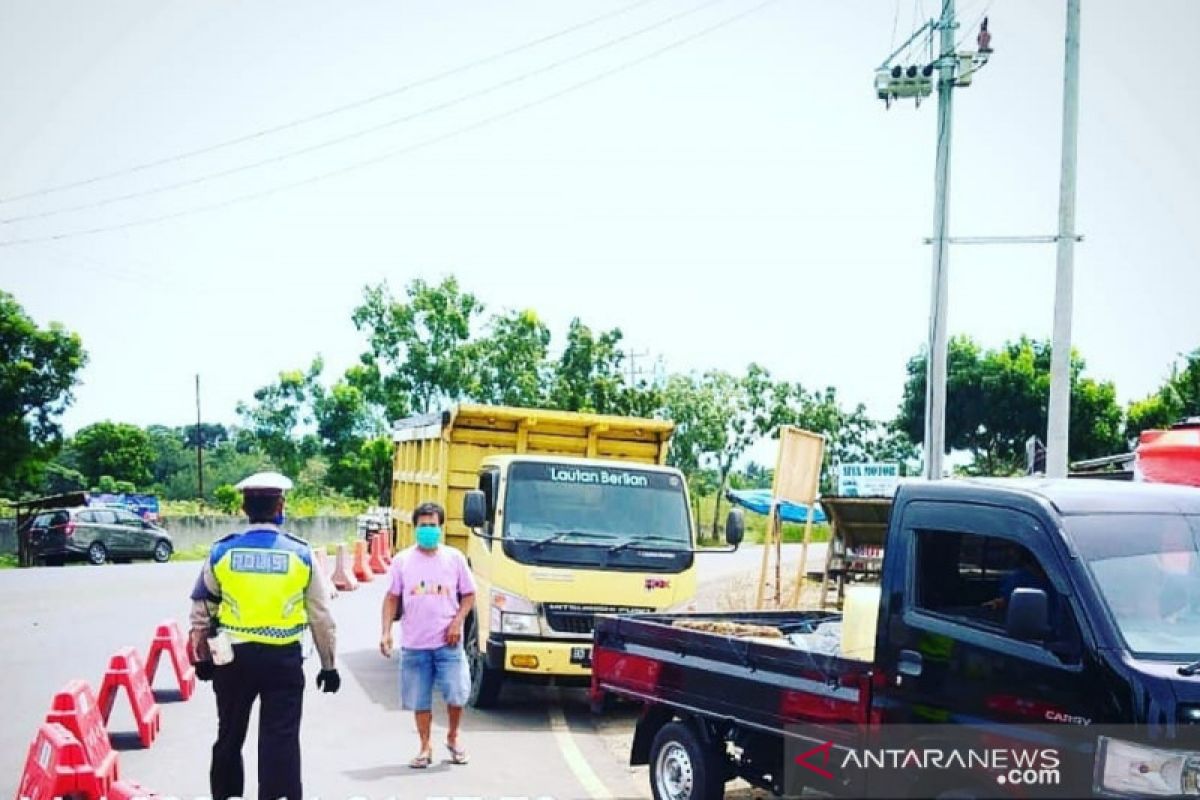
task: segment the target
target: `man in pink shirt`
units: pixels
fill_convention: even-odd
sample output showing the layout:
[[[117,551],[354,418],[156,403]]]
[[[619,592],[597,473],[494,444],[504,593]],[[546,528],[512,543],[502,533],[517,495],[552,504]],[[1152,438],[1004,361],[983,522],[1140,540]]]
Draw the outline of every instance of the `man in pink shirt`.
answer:
[[[416,543],[403,551],[394,559],[389,572],[390,586],[384,597],[381,617],[382,627],[380,650],[385,657],[390,657],[393,650],[392,626],[397,610],[401,610],[401,662],[400,691],[403,708],[414,711],[420,741],[420,753],[408,763],[411,768],[427,768],[432,761],[431,735],[433,690],[436,685],[447,705],[448,717],[447,749],[453,764],[467,764],[467,756],[458,739],[462,711],[469,695],[470,679],[462,644],[464,622],[474,604],[475,585],[464,556],[459,550],[441,544],[446,511],[437,503],[423,503],[413,513]]]

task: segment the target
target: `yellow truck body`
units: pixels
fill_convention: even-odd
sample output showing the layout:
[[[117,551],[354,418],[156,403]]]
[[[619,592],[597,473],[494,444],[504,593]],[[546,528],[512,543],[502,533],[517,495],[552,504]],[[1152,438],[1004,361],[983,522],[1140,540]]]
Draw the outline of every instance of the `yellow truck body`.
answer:
[[[445,412],[402,421],[396,428],[392,502],[398,547],[408,547],[413,541],[412,510],[424,501],[436,501],[447,510],[446,542],[466,553],[476,582],[476,609],[464,637],[472,670],[472,704],[482,707],[493,703],[506,674],[586,678],[590,672],[591,628],[595,614],[668,608],[690,599],[695,593],[694,530],[685,480],[677,470],[664,465],[673,424],[667,421],[545,410],[463,404]],[[486,493],[489,517],[484,529],[473,533],[463,523],[463,497],[474,489]]]

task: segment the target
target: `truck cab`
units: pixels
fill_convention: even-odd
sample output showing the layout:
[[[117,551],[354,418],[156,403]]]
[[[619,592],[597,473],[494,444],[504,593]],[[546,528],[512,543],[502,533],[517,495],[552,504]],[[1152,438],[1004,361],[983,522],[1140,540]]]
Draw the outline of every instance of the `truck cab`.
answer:
[[[447,509],[446,540],[466,553],[476,584],[476,604],[463,635],[471,672],[471,705],[482,708],[496,703],[505,680],[514,679],[586,683],[590,677],[593,623],[598,614],[662,610],[686,602],[695,594],[695,528],[685,479],[678,470],[664,465],[672,422],[530,409],[462,405],[446,413],[402,423],[396,430],[397,450],[393,495],[401,547],[411,542],[410,510],[424,500],[435,499]]]

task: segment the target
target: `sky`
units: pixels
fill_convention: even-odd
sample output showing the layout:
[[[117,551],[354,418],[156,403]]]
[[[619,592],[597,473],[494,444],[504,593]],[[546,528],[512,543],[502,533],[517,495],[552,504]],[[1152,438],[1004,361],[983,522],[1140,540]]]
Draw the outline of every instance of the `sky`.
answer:
[[[333,377],[366,348],[349,317],[365,286],[385,280],[398,292],[412,279],[454,275],[493,312],[532,307],[551,325],[558,348],[570,319],[623,330],[630,349],[672,371],[743,368],[751,361],[811,388],[836,386],[842,398],[890,419],[899,404],[907,361],[922,345],[928,325],[936,102],[883,104],[872,93],[873,70],[936,8],[936,0],[629,0],[402,2],[223,2],[0,0],[0,282],[41,325],[55,320],[81,335],[90,360],[63,423],[69,432],[99,419],[185,425],[194,419],[194,376],[200,374],[205,420],[235,422],[235,406],[277,375],[322,355]],[[1179,354],[1200,346],[1200,155],[1194,61],[1200,2],[1087,0],[1083,10],[1078,202],[1074,341],[1095,378],[1114,381],[1123,403],[1155,390]],[[1065,1],[958,0],[963,48],[971,48],[980,16],[989,14],[994,56],[954,98],[950,232],[958,236],[1051,234],[1057,225]],[[1053,316],[1054,246],[963,246],[951,249],[949,330],[994,347],[1017,336],[1050,337]],[[117,176],[49,194],[22,195],[115,172]],[[316,115],[315,121],[258,136],[252,134]]]

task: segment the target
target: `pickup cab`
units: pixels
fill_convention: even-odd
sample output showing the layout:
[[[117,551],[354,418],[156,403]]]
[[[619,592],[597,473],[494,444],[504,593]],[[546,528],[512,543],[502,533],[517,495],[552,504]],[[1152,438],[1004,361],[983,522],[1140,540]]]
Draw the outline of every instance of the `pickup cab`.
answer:
[[[632,745],[631,764],[648,764],[653,797],[704,800],[723,796],[726,782],[738,777],[781,796],[814,791],[828,796],[929,797],[1200,796],[1200,489],[1100,481],[1018,479],[913,483],[899,487],[889,516],[872,651],[846,653],[820,644],[847,619],[839,612],[788,610],[710,615],[640,614],[599,617],[594,631],[592,701],[597,709],[614,695],[643,705]],[[726,633],[738,626],[751,631],[770,629],[778,639]]]

